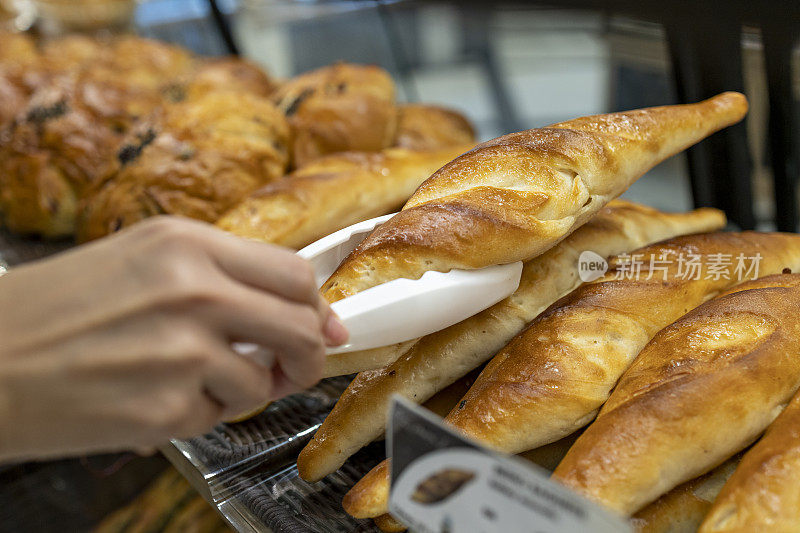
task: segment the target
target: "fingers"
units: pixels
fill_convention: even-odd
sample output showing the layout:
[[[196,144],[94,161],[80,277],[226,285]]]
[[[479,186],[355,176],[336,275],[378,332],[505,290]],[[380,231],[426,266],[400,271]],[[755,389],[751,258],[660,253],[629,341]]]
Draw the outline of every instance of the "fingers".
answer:
[[[277,295],[289,300],[314,306],[319,306],[319,298],[314,273],[310,263],[290,250],[274,245],[245,240],[216,231],[209,251],[220,268],[228,275],[239,282]]]
[[[207,394],[214,399],[223,407],[222,414],[222,419],[231,419],[262,405],[271,398],[273,386],[272,365],[266,361],[262,362],[256,362],[247,356],[243,356],[221,347],[207,365],[204,380],[204,388]]]

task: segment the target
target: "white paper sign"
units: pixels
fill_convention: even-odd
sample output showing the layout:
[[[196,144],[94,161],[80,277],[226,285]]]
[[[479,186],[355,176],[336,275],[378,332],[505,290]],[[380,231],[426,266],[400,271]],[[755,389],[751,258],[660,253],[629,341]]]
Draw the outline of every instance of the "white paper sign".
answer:
[[[392,458],[392,480],[390,498],[390,512],[412,530],[422,533],[500,532],[555,533],[621,533],[633,532],[628,522],[550,479],[547,471],[515,457],[502,456],[465,438],[443,424],[435,415],[398,396],[393,402],[387,439],[387,455]]]

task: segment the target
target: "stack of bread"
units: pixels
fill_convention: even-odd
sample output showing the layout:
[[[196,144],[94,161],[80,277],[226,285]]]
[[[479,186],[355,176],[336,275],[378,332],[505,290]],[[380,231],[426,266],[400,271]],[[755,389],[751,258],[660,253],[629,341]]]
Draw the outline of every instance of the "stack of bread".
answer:
[[[796,354],[800,345],[800,274],[800,236],[775,233],[725,233],[725,215],[711,208],[672,215],[616,198],[635,180],[663,160],[744,117],[748,103],[739,93],[725,93],[703,102],[587,117],[509,135],[475,146],[471,125],[457,113],[430,106],[397,104],[391,78],[379,67],[337,64],[284,81],[274,80],[258,67],[240,59],[203,60],[173,46],[130,36],[104,42],[72,36],[40,46],[22,35],[0,34],[0,216],[9,230],[46,237],[75,236],[81,241],[97,238],[156,214],[176,214],[203,220],[243,237],[299,248],[349,224],[403,208],[360,243],[320,290],[331,303],[397,278],[417,279],[430,270],[471,269],[524,261],[521,283],[513,295],[468,319],[425,337],[376,349],[329,356],[325,375],[357,374],[297,461],[301,478],[315,482],[337,470],[361,448],[384,434],[390,397],[396,393],[440,413],[453,428],[495,450],[519,455],[553,470],[554,479],[631,520],[640,531],[800,530],[800,513],[793,481],[800,472],[800,364]],[[342,503],[355,518],[371,518],[387,532],[405,529],[388,513],[389,465],[385,460],[356,483]],[[609,260],[608,272],[583,284],[576,263],[587,249]]]
[[[513,295],[469,319],[436,333],[395,346],[329,357],[329,374],[361,369],[297,460],[301,478],[314,482],[332,473],[361,448],[384,434],[390,397],[396,393],[444,415],[447,425],[493,449],[526,457],[552,470],[554,479],[631,520],[640,531],[714,531],[797,530],[800,526],[795,487],[787,480],[800,474],[797,449],[800,376],[800,329],[792,318],[800,309],[800,236],[780,233],[721,232],[725,215],[711,208],[673,215],[614,198],[652,166],[720,129],[742,119],[748,107],[742,94],[726,93],[700,103],[588,117],[506,136],[481,144],[442,167],[419,187],[400,213],[367,237],[320,289],[330,303],[396,278],[418,278],[428,270],[470,269],[524,260],[521,284]],[[343,499],[344,509],[356,518],[371,518],[386,532],[405,529],[388,514],[389,470],[388,459],[366,474]],[[610,259],[608,272],[582,284],[577,259],[587,249]]]
[[[298,248],[350,223],[397,210],[424,179],[440,166],[474,145],[474,130],[460,114],[434,106],[398,104],[392,78],[380,67],[339,63],[283,81],[273,79],[257,65],[239,58],[203,59],[173,45],[130,36],[101,41],[75,34],[38,46],[28,35],[0,33],[0,220],[12,232],[47,237],[76,237],[79,242],[101,237],[152,215],[173,214],[216,223],[231,233]]]

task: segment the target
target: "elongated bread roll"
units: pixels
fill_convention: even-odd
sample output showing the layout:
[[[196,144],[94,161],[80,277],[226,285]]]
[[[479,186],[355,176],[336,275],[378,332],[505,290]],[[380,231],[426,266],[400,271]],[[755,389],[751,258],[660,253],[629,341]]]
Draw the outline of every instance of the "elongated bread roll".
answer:
[[[637,533],[696,533],[701,524],[708,513],[723,486],[735,470],[742,456],[738,454],[710,472],[677,487],[642,509],[631,518],[632,525]]]
[[[746,97],[737,93],[725,93],[698,104],[660,107],[581,118],[547,127],[510,134],[482,144],[445,165],[421,186],[396,217],[374,231],[340,266],[322,288],[323,297],[332,302],[396,278],[417,279],[428,270],[446,271],[454,268],[471,269],[529,259],[541,254],[584,223],[606,203],[620,194],[635,180],[658,163],[722,128],[741,120],[747,109]]]
[[[217,222],[217,226],[236,235],[299,249],[337,230],[357,222],[392,212],[400,207],[420,184],[441,166],[470,148],[469,144],[437,150],[415,151],[396,148],[373,153],[363,152],[351,152],[327,156],[310,163],[286,177],[255,192],[227,213]]]
[[[728,287],[759,276],[781,273],[785,268],[800,272],[800,236],[792,234],[745,232],[741,233],[714,233],[679,237],[637,250],[630,257],[642,262],[641,270],[634,272],[638,264],[631,261],[619,263],[597,282],[584,285],[555,304],[540,316],[492,359],[465,397],[447,417],[446,423],[498,450],[513,453],[534,448],[563,437],[588,424],[608,398],[616,382],[656,333],[702,303]],[[691,262],[700,266],[694,274],[687,265]]]
[[[494,449],[508,453],[520,453],[563,438],[589,423],[606,400],[618,379],[657,332],[720,291],[748,277],[779,273],[785,268],[800,269],[800,235],[746,232],[702,234],[678,237],[637,250],[629,256],[643,263],[638,273],[632,271],[634,262],[612,261],[612,268],[605,277],[582,286],[560,300],[539,316],[491,360],[470,390],[445,419],[448,424]],[[714,260],[724,256],[730,260],[729,268],[716,273]],[[736,273],[737,257],[742,257],[743,270]],[[685,266],[691,262],[700,266],[696,273]]]
[[[725,222],[720,211],[704,209],[685,214],[667,214],[639,205],[619,201],[603,210],[583,228],[560,245],[525,264],[519,288],[509,298],[466,320],[421,339],[395,361],[383,369],[360,373],[343,394],[312,440],[300,454],[298,464],[300,475],[307,480],[318,480],[339,468],[349,456],[384,432],[388,405],[392,395],[398,393],[421,404],[434,394],[491,357],[531,320],[549,305],[575,288],[580,282],[576,266],[580,251],[591,249],[604,256],[632,250],[643,245],[676,235],[720,228]]]
[[[800,483],[800,397],[799,393],[772,424],[762,438],[744,456],[738,467],[723,488],[700,529],[700,533],[767,531],[780,532],[798,531],[800,527]],[[789,355],[797,357],[796,350]]]
[[[469,121],[461,114],[453,110],[437,106],[418,104],[407,104],[399,106],[397,130],[394,141],[394,146],[415,150],[431,149],[470,143],[475,143],[475,132]]]
[[[658,333],[642,351],[622,378],[595,420],[578,440],[555,471],[553,477],[567,486],[622,514],[631,514],[679,484],[703,474],[753,442],[775,418],[800,386],[800,359],[796,356],[800,343],[800,274],[782,274],[741,286],[734,292],[705,303]]]

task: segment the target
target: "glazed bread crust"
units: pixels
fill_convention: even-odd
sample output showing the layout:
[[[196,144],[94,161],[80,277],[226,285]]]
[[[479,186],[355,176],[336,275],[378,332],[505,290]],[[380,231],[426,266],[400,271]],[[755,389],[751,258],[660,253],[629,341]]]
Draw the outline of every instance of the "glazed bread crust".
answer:
[[[606,203],[620,194],[635,180],[658,163],[722,128],[741,120],[748,109],[745,97],[738,93],[725,93],[697,104],[660,107],[582,118],[544,128],[510,134],[482,144],[445,165],[421,186],[397,216],[374,231],[341,265],[321,289],[324,296],[331,303],[396,278],[417,279],[428,270],[447,271],[453,268],[472,269],[530,259],[544,252],[584,223]]]
[[[794,355],[800,343],[800,324],[796,319],[800,310],[800,275],[782,274],[739,286],[739,290],[705,303],[662,330],[646,346],[623,376],[596,419],[576,442],[554,473],[554,479],[620,513],[629,515],[678,485],[710,470],[754,441],[775,418],[800,386],[800,361]]]
[[[299,474],[306,480],[318,480],[340,467],[348,457],[381,434],[385,429],[386,413],[392,394],[396,393],[420,403],[490,358],[544,309],[579,285],[580,281],[575,266],[582,250],[592,249],[604,256],[632,250],[646,244],[681,234],[712,230],[724,226],[724,217],[718,210],[704,209],[684,214],[666,214],[650,208],[619,200],[603,210],[579,232],[545,254],[525,264],[519,288],[509,297],[477,315],[418,341],[394,362],[382,369],[360,373],[343,394],[312,440],[298,457]]]
[[[397,210],[423,181],[442,165],[470,148],[464,145],[435,150],[417,151],[393,148],[374,153],[350,152],[326,156],[255,192],[224,215],[217,224],[220,228],[240,236],[299,249],[337,230],[355,223]]]
[[[709,512],[723,486],[733,473],[741,459],[741,454],[738,454],[710,472],[677,487],[642,509],[631,518],[632,525],[637,533],[697,533],[698,529]]]
[[[754,531],[778,531],[783,532],[796,531],[800,522],[800,487],[797,482],[800,475],[800,394],[796,396],[771,425],[764,436],[745,454],[736,470],[724,486],[699,530],[700,533],[742,533]]]
[[[573,433],[590,422],[607,399],[618,379],[655,334],[693,308],[738,281],[733,269],[725,276],[708,275],[715,254],[754,257],[760,254],[759,269],[760,274],[781,273],[785,268],[800,269],[800,235],[746,232],[702,234],[678,237],[634,251],[631,256],[639,256],[646,262],[652,257],[665,262],[666,270],[648,272],[648,262],[637,276],[622,277],[613,260],[609,273],[598,281],[582,285],[541,314],[490,361],[470,390],[444,420],[466,435],[504,453],[518,453],[543,446]],[[702,268],[686,280],[678,271],[679,257],[696,256]],[[369,498],[362,486],[362,498]],[[749,276],[759,275],[754,269]]]
[[[509,453],[518,453],[564,437],[589,423],[608,399],[613,387],[648,342],[663,328],[728,287],[759,276],[781,273],[785,269],[800,271],[800,236],[792,234],[745,232],[741,233],[714,233],[678,237],[637,250],[630,255],[642,257],[644,264],[638,274],[627,277],[631,263],[617,263],[603,279],[582,286],[554,304],[496,355],[464,398],[446,419],[449,424],[494,449]],[[734,271],[736,257],[759,258],[758,267],[737,275]],[[726,275],[714,275],[714,257],[730,257],[731,264]],[[679,257],[698,259],[700,266],[696,274],[680,271],[686,267]],[[747,269],[756,261],[742,263]]]

